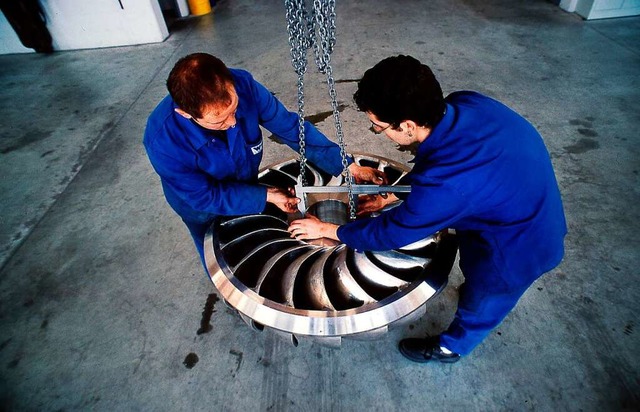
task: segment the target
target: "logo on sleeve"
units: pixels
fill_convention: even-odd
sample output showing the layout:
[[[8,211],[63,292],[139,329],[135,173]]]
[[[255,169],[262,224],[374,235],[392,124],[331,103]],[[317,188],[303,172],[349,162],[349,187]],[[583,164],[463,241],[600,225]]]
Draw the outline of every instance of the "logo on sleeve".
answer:
[[[262,152],[263,148],[263,142],[261,141],[258,145],[252,146],[251,149],[253,155],[257,155]]]

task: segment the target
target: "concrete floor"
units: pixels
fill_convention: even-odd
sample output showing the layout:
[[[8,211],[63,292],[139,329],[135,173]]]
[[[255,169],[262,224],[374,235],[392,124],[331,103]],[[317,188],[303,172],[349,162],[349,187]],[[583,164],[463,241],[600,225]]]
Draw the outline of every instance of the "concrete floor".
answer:
[[[545,0],[338,1],[338,42],[333,58],[348,150],[366,151],[407,163],[411,156],[370,135],[365,115],[358,113],[351,99],[361,73],[387,55],[412,54],[433,68],[446,92],[471,88],[503,100],[530,120],[545,137],[563,194],[569,226],[564,263],[533,285],[516,309],[472,355],[453,365],[417,365],[404,360],[395,350],[400,337],[440,333],[452,318],[461,274],[455,268],[446,291],[428,303],[428,315],[373,342],[347,340],[339,351],[303,342],[295,348],[268,332],[254,332],[215,298],[217,293],[205,276],[187,231],[165,203],[160,186],[140,144],[147,116],[166,92],[164,82],[177,58],[197,50],[216,54],[229,65],[248,69],[289,107],[295,109],[295,75],[291,69],[282,2],[220,1],[214,14],[177,22],[163,44],[38,55],[0,55],[0,174],[0,410],[32,411],[87,410],[238,410],[385,410],[637,410],[640,403],[640,289],[638,285],[640,204],[640,17],[586,22]],[[308,75],[307,114],[317,114],[318,127],[333,137],[332,118],[322,119],[330,107],[321,75]],[[294,156],[291,151],[268,140],[264,164]],[[210,323],[210,332],[197,333]]]

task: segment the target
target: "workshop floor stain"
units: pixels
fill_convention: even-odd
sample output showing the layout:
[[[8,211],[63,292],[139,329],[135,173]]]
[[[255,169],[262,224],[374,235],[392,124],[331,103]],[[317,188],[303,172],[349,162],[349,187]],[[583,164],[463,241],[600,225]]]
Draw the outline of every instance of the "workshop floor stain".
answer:
[[[630,335],[633,333],[634,323],[635,322],[629,322],[625,327],[624,332],[626,335]]]
[[[0,351],[1,351],[11,342],[13,338],[10,338],[0,343]]]
[[[305,120],[306,120],[315,125],[325,120],[332,115],[333,115],[333,111],[324,111],[326,112],[321,112],[316,114],[305,116]],[[342,113],[347,106],[343,104],[338,106],[338,111]]]
[[[582,138],[576,143],[572,145],[566,146],[564,148],[568,153],[577,154],[581,154],[593,150],[598,149],[600,146],[598,142],[592,139]]]
[[[187,355],[184,360],[183,363],[187,369],[191,369],[196,365],[199,360],[199,358],[196,354],[192,352]]]
[[[234,373],[232,373],[232,376],[235,377],[235,375],[239,370],[241,366],[243,358],[243,352],[237,351],[232,349],[229,353],[236,357],[236,368]]]
[[[582,135],[590,137],[597,137],[598,135],[598,133],[594,130],[586,128],[578,128],[577,131]]]
[[[332,115],[333,115],[333,111],[327,111],[321,112],[316,114],[305,116],[305,120],[315,125],[325,120]],[[285,144],[276,136],[272,134],[266,137],[266,138],[279,144]],[[338,111],[343,112],[347,105],[342,104],[338,106]]]
[[[53,133],[53,131],[43,130],[27,130],[21,137],[17,138],[11,136],[7,136],[3,135],[2,144],[0,147],[0,154],[6,154],[15,151],[19,150],[36,142],[49,138]]]
[[[199,335],[210,332],[212,330],[212,326],[210,323],[211,318],[214,311],[214,307],[215,303],[219,301],[218,296],[214,293],[208,295],[207,300],[204,307],[200,324],[200,327],[197,331],[197,335]]]

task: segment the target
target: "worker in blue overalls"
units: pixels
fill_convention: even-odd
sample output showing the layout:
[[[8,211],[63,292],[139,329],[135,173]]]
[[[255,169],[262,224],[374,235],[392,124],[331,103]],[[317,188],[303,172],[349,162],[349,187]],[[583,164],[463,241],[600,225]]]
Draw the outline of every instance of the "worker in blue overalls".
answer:
[[[184,57],[175,64],[167,80],[168,94],[149,116],[143,142],[151,163],[160,178],[166,200],[188,227],[204,265],[203,249],[204,237],[215,216],[262,213],[268,201],[288,213],[296,212],[299,200],[286,190],[258,184],[258,172],[263,153],[262,126],[273,133],[276,139],[299,151],[299,116],[285,109],[269,90],[259,83],[246,71],[227,68],[220,59],[205,53],[196,53]],[[343,170],[340,148],[324,136],[310,122],[304,122],[304,128],[307,159],[328,173],[337,177]],[[381,183],[384,177],[382,172],[355,164],[352,158],[347,158],[348,168],[357,180]]]
[[[540,135],[528,121],[501,103],[475,92],[455,92],[444,98],[439,84],[429,67],[408,55],[384,59],[364,74],[354,98],[360,110],[367,114],[375,133],[385,133],[388,138],[401,145],[417,145],[415,165],[407,177],[412,189],[400,205],[375,217],[363,218],[341,226],[323,222],[311,216],[291,223],[289,230],[297,239],[332,238],[359,250],[388,250],[404,246],[446,228],[455,228],[459,241],[460,265],[466,280],[461,287],[456,315],[451,325],[439,336],[424,339],[410,338],[399,342],[399,350],[408,359],[418,362],[438,361],[451,363],[468,354],[501,322],[535,280],[558,265],[563,256],[566,224],[561,198],[549,155]],[[385,205],[399,199],[391,195],[386,198],[369,196],[359,206],[359,213],[382,209]]]

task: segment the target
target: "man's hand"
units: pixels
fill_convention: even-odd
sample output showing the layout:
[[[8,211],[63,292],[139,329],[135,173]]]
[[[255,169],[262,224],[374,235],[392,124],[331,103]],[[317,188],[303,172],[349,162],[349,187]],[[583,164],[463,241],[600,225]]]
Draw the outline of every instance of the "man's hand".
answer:
[[[369,182],[377,185],[388,184],[386,175],[381,171],[371,167],[361,166],[357,165],[354,161],[348,168],[354,178],[356,183]]]
[[[306,218],[293,221],[287,230],[291,233],[291,237],[302,240],[310,239],[327,238],[338,241],[337,230],[339,226],[331,223],[323,222],[313,215],[307,214]]]
[[[378,211],[382,209],[387,205],[396,201],[399,200],[393,193],[391,193],[384,197],[380,195],[365,195],[359,196],[358,201],[358,208],[357,215],[367,214],[373,212]]]
[[[275,205],[284,212],[289,213],[295,213],[297,210],[297,205],[300,201],[300,199],[295,197],[295,193],[293,188],[289,188],[288,190],[272,187],[268,187],[267,190],[267,197],[266,201]]]

